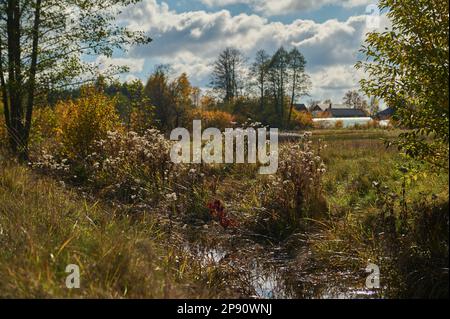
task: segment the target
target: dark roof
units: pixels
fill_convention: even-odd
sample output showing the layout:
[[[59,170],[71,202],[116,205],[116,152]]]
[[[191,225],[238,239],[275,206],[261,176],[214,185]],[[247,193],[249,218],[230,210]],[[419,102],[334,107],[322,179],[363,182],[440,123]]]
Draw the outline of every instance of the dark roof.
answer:
[[[324,110],[317,104],[316,104],[312,106],[311,106],[309,110],[312,112],[314,111],[318,111],[320,112]]]
[[[392,108],[388,108],[384,110],[378,113],[377,113],[376,117],[379,118],[389,118],[393,116],[394,114],[394,110]]]
[[[298,111],[306,111],[304,112],[308,111],[308,110],[305,104],[294,104],[294,108]]]
[[[366,117],[367,115],[363,110],[353,109],[334,109],[332,108],[328,110],[328,111],[332,117],[336,118],[359,117]]]

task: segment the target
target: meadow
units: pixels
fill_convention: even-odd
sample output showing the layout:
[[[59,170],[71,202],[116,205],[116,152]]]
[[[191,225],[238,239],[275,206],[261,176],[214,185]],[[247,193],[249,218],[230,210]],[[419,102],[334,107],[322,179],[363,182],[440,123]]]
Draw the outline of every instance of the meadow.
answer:
[[[27,167],[18,164],[5,154],[1,156],[0,185],[0,293],[3,297],[183,298],[297,298],[448,297],[448,172],[429,173],[428,166],[406,158],[393,147],[387,148],[385,141],[396,137],[401,131],[393,129],[339,130],[316,130],[300,139],[283,142],[280,153],[280,169],[275,176],[258,175],[257,165],[234,164],[222,165],[198,165],[176,168],[164,163],[167,158],[150,158],[150,164],[136,165],[140,155],[126,157],[126,161],[116,160],[117,170],[84,171],[78,164],[63,161],[58,164],[47,156],[45,160]],[[70,290],[65,287],[65,266],[76,263],[81,269],[81,289]],[[129,141],[139,139],[135,135],[124,141],[113,135],[116,145],[105,143],[104,153],[116,157],[122,154],[119,146],[128,147],[127,154],[135,154]],[[370,262],[381,268],[381,289],[367,289],[365,269]],[[164,137],[153,135],[148,148],[165,145]],[[94,160],[105,168],[109,156],[104,161]]]
[[[173,7],[156,0],[24,1],[0,1],[0,216],[0,298],[449,298],[449,189],[448,1],[380,0],[365,13],[358,5],[345,6],[345,14],[334,0],[326,22],[317,4],[307,16],[288,7],[296,1],[287,1],[266,17],[257,1],[228,10],[225,4]],[[243,146],[236,154],[248,153],[249,162],[236,161],[198,161],[194,164],[174,160],[172,133],[193,132],[198,120],[203,128],[213,128],[218,141],[225,129],[279,129],[280,147],[269,152],[278,158],[278,169],[269,175],[260,174],[266,153],[258,153],[259,162],[251,160],[252,146]],[[192,136],[182,139],[196,151],[213,143]],[[377,27],[368,12],[383,13]],[[347,21],[333,19],[334,5]],[[224,152],[214,145],[214,158]],[[292,13],[281,19],[284,10]]]

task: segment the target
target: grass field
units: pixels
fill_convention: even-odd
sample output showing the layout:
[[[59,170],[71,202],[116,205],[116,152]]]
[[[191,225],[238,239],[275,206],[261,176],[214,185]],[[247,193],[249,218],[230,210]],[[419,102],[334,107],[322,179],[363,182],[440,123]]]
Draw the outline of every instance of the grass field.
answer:
[[[255,167],[244,165],[208,168],[204,183],[189,192],[189,205],[167,225],[167,216],[161,216],[150,210],[135,215],[128,205],[116,206],[111,202],[40,174],[3,158],[0,170],[0,297],[179,298],[251,297],[255,295],[254,284],[247,277],[254,269],[237,269],[238,258],[266,259],[269,251],[275,247],[288,251],[284,263],[293,267],[281,280],[284,286],[293,286],[291,277],[298,271],[300,259],[313,272],[319,271],[332,277],[341,272],[356,273],[357,286],[363,283],[365,268],[370,261],[381,266],[382,289],[376,295],[384,297],[448,297],[448,212],[448,171],[430,174],[426,164],[417,164],[405,158],[395,149],[387,149],[382,139],[394,138],[399,131],[326,130],[313,132],[313,146],[322,139],[328,146],[319,153],[328,168],[319,185],[324,198],[309,205],[309,213],[294,221],[282,215],[273,218],[261,212],[269,198],[264,195],[268,177],[257,176]],[[227,210],[240,223],[235,229],[225,229],[209,218],[206,206],[213,198],[222,200]],[[82,289],[70,290],[65,285],[67,264],[77,264],[81,267]],[[201,243],[214,251],[220,247],[228,252],[219,258],[203,259],[192,249]],[[289,295],[312,297],[302,290]],[[308,262],[304,262],[306,248],[309,252]],[[270,234],[284,234],[278,239]]]

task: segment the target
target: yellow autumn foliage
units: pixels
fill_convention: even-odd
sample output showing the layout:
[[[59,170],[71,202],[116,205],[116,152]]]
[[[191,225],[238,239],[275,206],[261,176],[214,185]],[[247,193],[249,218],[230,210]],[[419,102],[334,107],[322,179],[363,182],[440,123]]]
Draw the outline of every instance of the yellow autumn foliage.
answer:
[[[115,106],[115,101],[92,87],[84,87],[81,93],[81,97],[75,100],[64,101],[59,103],[56,107],[56,111],[59,125],[57,129],[58,137],[62,144],[65,152],[69,157],[85,157],[89,152],[94,142],[106,137],[107,132],[118,128],[119,124],[119,118]]]
[[[232,124],[235,120],[234,116],[226,112],[220,111],[204,111],[197,109],[193,109],[190,115],[191,120],[202,120],[202,127],[211,127],[218,128],[222,130],[226,128],[231,128]]]

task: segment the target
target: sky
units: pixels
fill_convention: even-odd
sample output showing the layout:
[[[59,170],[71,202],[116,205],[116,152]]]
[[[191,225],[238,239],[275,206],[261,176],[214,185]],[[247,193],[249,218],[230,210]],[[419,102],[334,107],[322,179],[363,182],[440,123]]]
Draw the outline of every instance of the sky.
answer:
[[[335,103],[341,103],[346,91],[358,88],[358,81],[364,74],[354,69],[354,65],[361,57],[358,52],[368,31],[386,26],[385,17],[381,17],[380,23],[375,25],[369,17],[369,12],[375,13],[370,6],[376,4],[376,0],[186,0],[145,0],[129,7],[118,17],[119,22],[127,25],[130,29],[145,31],[154,41],[148,45],[130,48],[126,53],[116,53],[112,58],[98,57],[99,62],[130,66],[130,72],[121,76],[127,81],[138,77],[145,82],[157,64],[170,64],[174,74],[187,73],[193,85],[207,90],[211,72],[211,65],[221,51],[228,47],[235,47],[241,50],[251,63],[256,51],[263,49],[273,54],[281,45],[288,49],[296,47],[303,53],[307,61],[307,71],[312,81],[311,96],[303,99],[321,100],[330,99]]]

